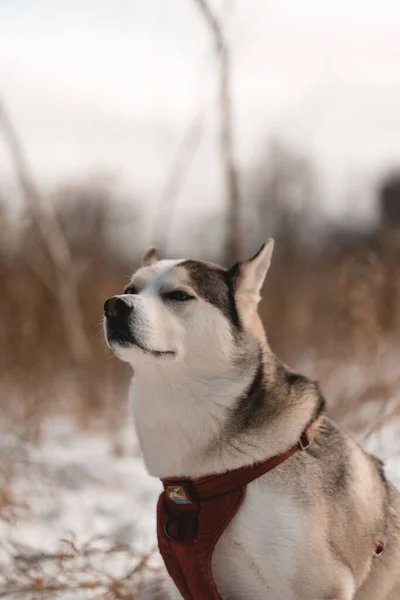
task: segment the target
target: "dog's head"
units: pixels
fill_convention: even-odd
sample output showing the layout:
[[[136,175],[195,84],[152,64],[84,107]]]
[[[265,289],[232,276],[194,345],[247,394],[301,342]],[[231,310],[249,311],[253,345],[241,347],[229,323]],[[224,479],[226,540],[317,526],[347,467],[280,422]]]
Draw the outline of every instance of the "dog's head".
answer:
[[[107,300],[104,306],[104,324],[107,343],[121,359],[130,363],[136,368],[147,364],[158,365],[179,362],[193,370],[205,374],[217,373],[248,352],[250,346],[257,345],[264,334],[257,313],[257,307],[263,282],[269,267],[273,248],[273,241],[269,240],[250,260],[238,263],[230,269],[224,269],[214,264],[190,260],[158,260],[156,252],[153,248],[144,257],[142,267],[136,271],[122,293]]]

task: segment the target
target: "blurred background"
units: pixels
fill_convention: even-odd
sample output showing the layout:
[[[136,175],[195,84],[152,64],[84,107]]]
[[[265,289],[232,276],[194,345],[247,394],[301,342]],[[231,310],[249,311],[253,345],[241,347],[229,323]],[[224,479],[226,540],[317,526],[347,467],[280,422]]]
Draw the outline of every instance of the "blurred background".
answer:
[[[400,484],[399,305],[400,201],[400,4],[394,0],[337,0],[334,4],[308,0],[85,0],[67,2],[0,0],[0,561],[0,598],[120,599],[164,597],[155,543],[154,508],[160,485],[145,474],[130,420],[127,398],[130,370],[106,350],[101,329],[103,300],[121,290],[147,247],[155,244],[162,256],[207,259],[227,266],[252,254],[271,235],[277,240],[275,258],[264,290],[261,311],[273,350],[289,365],[320,381],[332,416],[365,446],[386,460],[388,477]]]

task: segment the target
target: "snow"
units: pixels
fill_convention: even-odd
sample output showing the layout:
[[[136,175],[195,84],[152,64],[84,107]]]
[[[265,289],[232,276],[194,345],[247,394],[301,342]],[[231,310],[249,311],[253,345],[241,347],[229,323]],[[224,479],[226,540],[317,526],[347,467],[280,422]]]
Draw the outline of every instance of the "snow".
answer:
[[[19,516],[7,522],[0,519],[0,563],[6,571],[11,568],[10,555],[18,554],[30,558],[42,555],[45,564],[52,564],[51,556],[60,552],[70,552],[69,546],[80,549],[89,545],[93,554],[106,555],[107,560],[101,564],[115,577],[120,577],[133,566],[132,550],[138,556],[154,547],[156,542],[155,521],[155,508],[161,485],[158,480],[147,475],[139,455],[133,429],[126,432],[127,443],[124,455],[116,456],[111,449],[111,441],[103,432],[80,431],[71,420],[50,420],[44,428],[42,440],[39,446],[25,444],[23,453],[19,450],[15,459],[18,440],[8,436],[8,457],[14,457],[11,487],[13,495],[22,504]],[[79,596],[75,591],[73,595],[56,596],[67,600],[77,600]],[[94,567],[101,568],[97,557]],[[107,553],[111,548],[122,548],[113,552]],[[92,598],[89,591],[82,598]]]
[[[44,441],[38,448],[29,447],[29,464],[22,469],[17,483],[23,496],[30,493],[30,506],[35,516],[34,522],[23,522],[13,529],[13,537],[24,541],[41,539],[42,547],[50,549],[55,539],[65,536],[65,532],[72,531],[82,540],[99,535],[109,536],[114,539],[126,543],[133,541],[146,549],[154,540],[153,530],[154,524],[153,509],[160,490],[160,483],[146,473],[139,456],[132,451],[128,456],[116,457],[111,453],[109,439],[100,433],[78,432],[69,421],[50,424],[46,431]],[[32,539],[28,531],[33,533]]]
[[[85,568],[81,550],[87,545],[94,556],[94,568],[109,573],[114,577],[123,577],[140,554],[155,546],[155,506],[161,487],[160,482],[146,474],[139,452],[133,429],[129,426],[124,433],[124,453],[120,455],[113,454],[111,439],[102,431],[82,431],[69,419],[50,419],[44,428],[41,443],[37,446],[25,443],[21,451],[21,442],[10,435],[2,437],[1,446],[7,445],[7,455],[13,459],[13,468],[10,483],[12,492],[21,505],[15,518],[8,521],[0,520],[0,565],[4,573],[13,566],[10,556],[21,555],[28,561],[42,556],[41,567],[50,573],[54,572],[54,561],[51,557],[59,552],[70,552],[71,548],[81,549],[73,568]],[[387,461],[387,475],[400,487],[400,421],[395,421],[370,437],[365,444],[367,449],[375,452]],[[86,600],[97,597],[90,591],[76,591],[55,596],[64,600]],[[159,564],[159,557],[155,554],[155,565]]]

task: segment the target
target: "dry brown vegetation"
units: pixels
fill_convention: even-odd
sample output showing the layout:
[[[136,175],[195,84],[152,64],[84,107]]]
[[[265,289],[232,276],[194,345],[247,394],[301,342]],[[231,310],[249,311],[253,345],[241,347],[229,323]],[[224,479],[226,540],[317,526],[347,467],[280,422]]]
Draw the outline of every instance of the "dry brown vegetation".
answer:
[[[20,441],[18,461],[30,459],[23,455],[25,442],[40,443],[43,421],[51,414],[72,413],[82,428],[97,427],[100,421],[110,437],[115,452],[123,452],[118,433],[123,429],[124,409],[129,370],[110,356],[103,343],[101,325],[103,300],[121,289],[132,269],[138,264],[143,248],[135,246],[131,260],[127,260],[111,236],[118,227],[113,194],[107,186],[65,188],[57,193],[56,210],[77,271],[80,308],[92,356],[90,363],[81,364],[75,360],[68,342],[55,289],[56,273],[34,220],[27,213],[16,223],[8,215],[6,208],[0,213],[0,280],[1,298],[0,337],[0,422],[2,432],[8,431]],[[359,435],[367,435],[400,413],[400,405],[395,395],[400,373],[387,362],[397,345],[399,330],[399,282],[400,231],[385,224],[366,234],[332,234],[318,250],[310,249],[300,234],[302,213],[295,220],[283,211],[277,218],[280,233],[277,254],[266,285],[261,311],[273,349],[288,363],[300,366],[319,379],[330,397],[332,414]],[[3,576],[0,598],[55,598],[64,592],[92,594],[75,597],[133,600],[140,597],[143,582],[154,574],[149,555],[138,556],[129,549],[124,551],[130,558],[130,567],[118,578],[107,575],[99,568],[98,557],[121,553],[121,547],[110,544],[89,543],[81,547],[70,541],[60,543],[60,551],[50,555],[27,556],[13,549],[11,566]],[[0,446],[0,519],[17,522],[20,514],[29,509],[28,499],[19,497],[12,485],[14,458],[8,446]],[[261,222],[272,195],[286,194],[277,174],[262,185],[250,216],[259,213]],[[132,240],[139,234],[141,223],[133,203],[122,207],[124,218],[132,223]],[[301,172],[303,193],[309,195],[312,178],[305,176],[305,165],[293,162],[291,176],[295,182]],[[366,405],[373,407],[374,418],[360,419]],[[261,229],[254,229],[253,251],[261,240]],[[359,375],[345,371],[358,364]],[[154,594],[159,593],[155,582]]]
[[[161,585],[158,567],[151,563],[156,550],[139,555],[135,554],[130,548],[109,545],[102,540],[94,540],[81,546],[76,545],[73,540],[65,539],[60,541],[60,548],[56,553],[31,555],[22,554],[16,549],[13,555],[13,563],[0,586],[0,598],[19,600],[26,598],[41,598],[52,599],[67,593],[70,598],[81,597],[81,593],[90,593],[90,598],[109,600],[139,600],[145,588],[147,596],[155,600],[161,599]],[[107,573],[97,559],[107,557],[118,557],[123,554],[125,562],[129,559],[130,563],[121,576],[113,576]]]

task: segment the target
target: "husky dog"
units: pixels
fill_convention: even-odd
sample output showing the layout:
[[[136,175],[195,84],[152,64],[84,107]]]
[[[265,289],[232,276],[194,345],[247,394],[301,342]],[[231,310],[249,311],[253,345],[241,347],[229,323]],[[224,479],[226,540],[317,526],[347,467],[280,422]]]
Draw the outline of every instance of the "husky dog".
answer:
[[[105,302],[105,329],[107,342],[119,358],[131,364],[135,372],[131,389],[135,425],[146,466],[150,474],[160,478],[173,476],[191,478],[224,472],[281,454],[296,443],[307,424],[314,421],[316,425],[313,442],[307,450],[299,452],[274,470],[249,484],[244,504],[217,544],[213,557],[213,576],[223,600],[400,600],[400,494],[385,478],[381,462],[365,452],[324,414],[324,400],[316,383],[290,370],[271,351],[257,310],[262,286],[270,264],[274,244],[271,239],[254,257],[227,270],[213,264],[191,260],[158,260],[155,250],[150,250],[122,293]],[[378,557],[377,542],[384,542],[384,552]],[[174,586],[174,598],[180,597]]]

